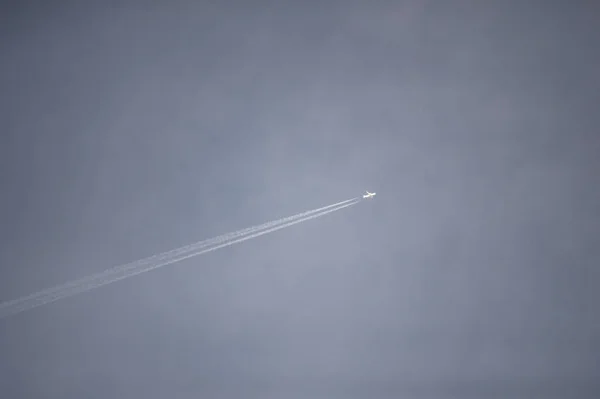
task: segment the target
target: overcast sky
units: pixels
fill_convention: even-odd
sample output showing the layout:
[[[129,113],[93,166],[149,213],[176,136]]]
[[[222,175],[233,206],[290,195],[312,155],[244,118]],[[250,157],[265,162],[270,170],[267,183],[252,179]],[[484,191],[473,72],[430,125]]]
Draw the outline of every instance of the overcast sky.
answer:
[[[173,1],[97,6],[71,1],[3,3],[0,14],[0,301],[5,301],[124,263],[206,238],[360,195],[365,189],[378,192],[377,197],[331,215],[0,320],[0,396],[8,398],[444,398],[597,398],[600,354],[599,278],[600,252],[600,93],[599,8],[586,1],[401,1],[245,2]]]

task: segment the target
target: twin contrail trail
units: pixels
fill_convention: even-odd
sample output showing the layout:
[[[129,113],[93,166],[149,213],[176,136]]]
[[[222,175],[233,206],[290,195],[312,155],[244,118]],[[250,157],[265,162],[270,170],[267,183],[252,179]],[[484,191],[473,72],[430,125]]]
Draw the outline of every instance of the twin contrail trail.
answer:
[[[19,313],[74,295],[167,265],[251,239],[309,220],[349,207],[359,202],[361,198],[354,198],[294,215],[222,235],[185,246],[112,268],[95,274],[9,301],[0,304],[0,319],[12,315]]]

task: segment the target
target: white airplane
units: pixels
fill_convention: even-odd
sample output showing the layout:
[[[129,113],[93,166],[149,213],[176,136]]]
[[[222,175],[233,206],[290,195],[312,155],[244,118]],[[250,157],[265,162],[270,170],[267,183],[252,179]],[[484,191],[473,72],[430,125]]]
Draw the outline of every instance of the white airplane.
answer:
[[[371,198],[375,196],[376,194],[375,192],[371,193],[367,191],[366,190],[366,194],[363,195],[363,198]]]

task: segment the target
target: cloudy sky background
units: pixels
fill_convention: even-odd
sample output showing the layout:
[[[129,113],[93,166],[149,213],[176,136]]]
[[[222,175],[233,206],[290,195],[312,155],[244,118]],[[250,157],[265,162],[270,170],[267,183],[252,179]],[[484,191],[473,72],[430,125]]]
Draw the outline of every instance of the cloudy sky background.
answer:
[[[0,321],[0,396],[9,398],[320,397],[336,398],[597,397],[600,342],[599,292],[600,98],[598,7],[589,2],[412,2],[163,2],[93,6],[77,2],[20,2],[0,10],[0,188],[0,301],[8,300],[149,255],[223,233],[357,196],[365,189],[378,192],[377,198],[304,224],[120,282]]]

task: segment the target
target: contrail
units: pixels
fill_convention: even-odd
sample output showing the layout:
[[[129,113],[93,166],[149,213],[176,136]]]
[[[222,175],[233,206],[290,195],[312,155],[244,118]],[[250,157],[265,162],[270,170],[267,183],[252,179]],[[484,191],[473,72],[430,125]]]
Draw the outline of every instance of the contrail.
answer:
[[[345,201],[262,224],[223,235],[186,246],[113,268],[99,273],[13,300],[0,304],[0,319],[12,315],[19,313],[71,296],[136,275],[167,265],[251,239],[266,234],[346,208],[359,202],[359,198],[353,198]]]
[[[18,302],[20,303],[51,294],[57,292],[61,292],[67,289],[84,284],[92,280],[96,280],[106,275],[112,275],[132,268],[136,268],[159,261],[172,258],[176,256],[210,246],[260,230],[301,218],[305,216],[357,200],[359,198],[354,198],[323,207],[307,211],[288,217],[282,218],[269,222],[228,233],[212,238],[204,240],[145,258],[111,268],[101,272],[34,293],[27,296],[0,304],[0,317],[5,306],[9,306]]]

